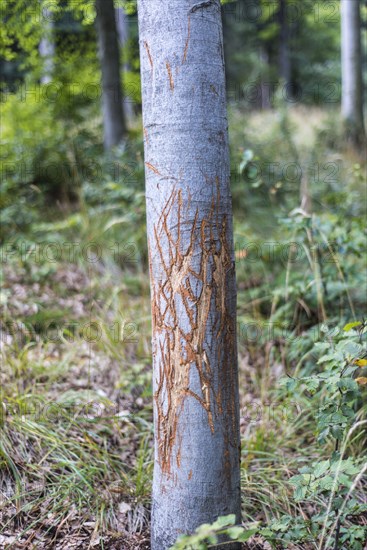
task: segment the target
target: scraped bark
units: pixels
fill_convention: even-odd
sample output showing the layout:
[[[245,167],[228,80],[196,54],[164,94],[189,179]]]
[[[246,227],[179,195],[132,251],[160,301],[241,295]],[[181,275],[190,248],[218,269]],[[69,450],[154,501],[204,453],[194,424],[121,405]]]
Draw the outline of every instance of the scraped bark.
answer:
[[[152,550],[165,550],[173,544],[180,533],[192,533],[200,524],[214,521],[218,516],[234,513],[240,522],[240,453],[238,379],[236,340],[236,297],[231,198],[229,184],[229,156],[220,0],[197,2],[190,0],[138,0],[140,50],[142,82],[148,240],[151,282],[155,456],[152,503]],[[239,548],[237,542],[222,548]]]

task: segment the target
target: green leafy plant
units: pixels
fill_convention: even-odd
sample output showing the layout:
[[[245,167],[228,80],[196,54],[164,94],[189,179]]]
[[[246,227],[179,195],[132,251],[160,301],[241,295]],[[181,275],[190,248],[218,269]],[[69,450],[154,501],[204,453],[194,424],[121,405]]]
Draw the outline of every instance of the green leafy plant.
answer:
[[[261,533],[272,544],[281,542],[286,548],[288,542],[299,543],[314,542],[320,550],[328,548],[362,550],[367,536],[367,528],[358,523],[358,519],[367,509],[367,503],[354,498],[354,489],[362,480],[367,468],[367,462],[353,456],[347,456],[350,439],[367,420],[358,420],[357,415],[361,397],[361,390],[367,381],[366,377],[358,375],[367,365],[367,352],[364,342],[367,331],[367,322],[349,322],[341,332],[338,328],[330,329],[325,325],[321,327],[327,341],[315,343],[315,351],[319,357],[317,363],[318,371],[311,375],[295,379],[290,377],[284,381],[289,391],[295,392],[299,386],[313,399],[317,399],[319,403],[315,413],[317,442],[329,449],[329,458],[322,460],[316,460],[304,466],[289,480],[294,490],[294,499],[302,513],[301,517],[284,516],[271,522]],[[333,446],[328,445],[333,440]]]
[[[180,535],[170,550],[205,550],[214,547],[225,537],[231,541],[245,542],[251,538],[257,531],[257,528],[247,529],[234,523],[236,522],[235,514],[225,516],[221,516],[213,524],[203,524],[197,528],[192,535]]]

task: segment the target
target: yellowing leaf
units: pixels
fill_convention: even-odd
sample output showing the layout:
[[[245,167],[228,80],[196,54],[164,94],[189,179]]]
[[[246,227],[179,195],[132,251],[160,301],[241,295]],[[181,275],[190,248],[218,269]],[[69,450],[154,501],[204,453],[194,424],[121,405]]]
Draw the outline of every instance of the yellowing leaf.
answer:
[[[360,378],[356,378],[356,382],[361,385],[367,385],[367,377],[358,377]]]
[[[367,366],[367,359],[358,359],[360,360],[356,360],[355,363],[357,365],[360,367],[364,367]]]
[[[352,329],[361,325],[363,323],[359,322],[352,322],[347,324],[346,324],[343,329],[343,331],[348,331]]]

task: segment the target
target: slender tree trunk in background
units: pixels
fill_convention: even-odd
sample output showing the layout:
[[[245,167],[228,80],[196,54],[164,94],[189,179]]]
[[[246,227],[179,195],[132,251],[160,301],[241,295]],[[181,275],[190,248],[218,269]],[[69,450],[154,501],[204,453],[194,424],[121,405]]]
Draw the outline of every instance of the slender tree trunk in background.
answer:
[[[115,12],[116,26],[118,35],[118,39],[120,46],[124,46],[128,40],[129,36],[127,21],[127,17],[125,11],[122,7],[115,8]]]
[[[289,49],[289,27],[287,19],[287,4],[286,0],[279,0],[279,9],[278,14],[280,30],[279,41],[279,74],[281,78],[286,84],[290,84],[291,74],[290,56]]]
[[[350,140],[357,146],[361,145],[365,138],[365,132],[363,116],[363,92],[362,69],[361,32],[360,7],[360,0],[341,0],[341,16],[342,64],[342,116],[345,122],[347,135]]]
[[[127,42],[129,37],[129,33],[127,17],[125,11],[122,7],[115,8],[116,25],[117,27],[119,45],[123,48]],[[132,103],[132,98],[125,93],[123,93],[123,109],[125,121],[132,122],[134,115]],[[129,63],[124,63],[122,69],[123,75],[130,70]]]
[[[300,184],[300,197],[301,207],[306,214],[311,215],[312,213],[312,201],[310,188],[309,183],[309,175],[306,173],[302,173]]]
[[[260,105],[261,109],[270,109],[271,105],[271,91],[269,73],[269,56],[264,46],[260,44],[259,49],[259,59],[261,67],[261,73],[260,88],[261,92]]]
[[[107,150],[116,145],[124,138],[126,131],[125,123],[123,113],[123,100],[120,76],[120,56],[114,6],[113,0],[96,0],[96,19],[99,47],[99,54],[101,66],[102,82],[102,102],[104,129],[104,141],[105,149]]]
[[[229,160],[224,65],[220,2],[216,0],[197,3],[193,0],[138,0],[139,28],[144,123],[147,223],[151,282],[155,455],[152,506],[152,550],[164,550],[170,547],[180,533],[190,533],[203,522],[211,522],[221,515],[232,513],[240,520],[240,463],[239,412],[236,331],[236,293],[231,200],[229,184]],[[237,543],[222,548],[239,548]]]
[[[54,65],[55,45],[53,37],[53,27],[52,14],[50,10],[44,9],[42,13],[44,18],[44,35],[41,40],[38,47],[39,53],[43,61],[42,71],[40,80],[42,84],[47,84],[51,82]]]

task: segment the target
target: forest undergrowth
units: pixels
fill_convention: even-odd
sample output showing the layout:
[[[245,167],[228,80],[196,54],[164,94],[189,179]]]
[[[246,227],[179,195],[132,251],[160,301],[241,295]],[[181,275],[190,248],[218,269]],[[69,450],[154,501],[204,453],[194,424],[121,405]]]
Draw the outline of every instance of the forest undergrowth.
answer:
[[[142,144],[138,130],[131,130],[130,144],[108,157],[95,148],[93,124],[68,141],[69,146],[51,153],[46,140],[30,159],[27,186],[19,190],[20,172],[11,173],[3,199],[5,232],[2,244],[0,443],[0,548],[110,549],[149,548],[150,495],[152,471],[152,411],[149,284],[145,238]],[[366,423],[367,353],[366,349],[365,170],[364,160],[344,143],[333,111],[284,107],[250,114],[237,105],[230,107],[230,126],[238,295],[238,336],[241,406],[243,526],[234,526],[232,517],[221,518],[215,526],[204,526],[193,536],[177,542],[176,548],[206,548],[215,543],[217,534],[225,531],[248,548],[333,549],[364,550],[367,536]],[[41,203],[39,188],[54,200],[52,209]],[[55,167],[46,177],[45,165]],[[20,208],[24,209],[21,223],[17,217]]]

